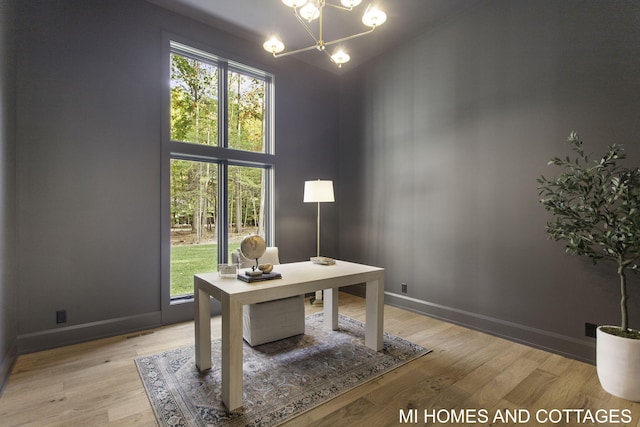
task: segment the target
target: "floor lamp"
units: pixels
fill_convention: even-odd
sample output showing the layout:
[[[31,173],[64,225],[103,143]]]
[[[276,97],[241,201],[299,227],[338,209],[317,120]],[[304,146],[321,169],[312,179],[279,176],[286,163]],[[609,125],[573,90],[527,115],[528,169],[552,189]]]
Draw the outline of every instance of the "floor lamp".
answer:
[[[320,252],[320,203],[327,202],[334,202],[333,182],[330,180],[322,180],[318,179],[313,181],[305,181],[304,192],[304,196],[303,198],[305,203],[317,203],[317,253],[316,257],[311,257],[311,261],[315,263],[328,265],[336,263],[332,258],[321,257]],[[316,296],[312,304],[317,305],[323,305],[323,295],[321,290],[316,292]]]

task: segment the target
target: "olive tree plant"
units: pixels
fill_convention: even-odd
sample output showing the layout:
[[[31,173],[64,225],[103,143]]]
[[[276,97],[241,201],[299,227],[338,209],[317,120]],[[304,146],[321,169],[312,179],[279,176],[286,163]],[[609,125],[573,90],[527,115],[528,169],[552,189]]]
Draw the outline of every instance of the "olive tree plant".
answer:
[[[572,132],[568,140],[576,157],[552,158],[548,164],[560,167],[560,173],[554,178],[541,177],[537,180],[541,204],[553,215],[554,219],[546,223],[546,231],[553,240],[566,242],[566,250],[569,254],[589,257],[596,264],[601,261],[609,261],[615,263],[619,278],[621,297],[620,301],[621,321],[620,327],[608,332],[639,339],[640,334],[629,329],[627,301],[627,271],[637,272],[640,255],[640,169],[620,166],[620,161],[626,158],[621,145],[610,145],[607,151],[602,157],[590,161],[589,156],[584,152],[583,143],[576,132]]]

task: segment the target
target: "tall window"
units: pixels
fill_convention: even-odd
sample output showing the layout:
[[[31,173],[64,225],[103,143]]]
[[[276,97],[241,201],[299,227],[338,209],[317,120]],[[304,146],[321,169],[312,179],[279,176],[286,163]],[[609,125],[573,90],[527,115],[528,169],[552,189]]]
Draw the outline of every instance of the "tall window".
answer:
[[[272,117],[271,105],[272,79],[265,73],[175,42],[170,42],[170,134],[165,159],[169,164],[169,207],[170,259],[169,274],[171,299],[183,298],[193,293],[193,274],[216,271],[218,263],[227,263],[231,252],[237,250],[243,237],[249,234],[260,234],[272,245],[271,188],[274,158],[270,124]]]

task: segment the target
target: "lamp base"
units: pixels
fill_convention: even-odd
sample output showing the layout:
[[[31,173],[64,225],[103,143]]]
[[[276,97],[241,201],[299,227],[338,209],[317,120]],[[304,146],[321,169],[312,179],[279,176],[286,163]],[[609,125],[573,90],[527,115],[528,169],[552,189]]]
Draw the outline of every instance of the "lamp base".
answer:
[[[337,262],[334,259],[326,257],[320,256],[310,257],[310,261],[315,264],[324,265],[333,265]],[[312,306],[323,306],[323,291],[321,290],[315,292],[315,297],[312,297],[310,302]]]
[[[336,263],[335,259],[330,258],[326,257],[319,256],[315,257],[311,257],[310,260],[313,263],[323,265],[333,265]]]
[[[323,291],[321,290],[315,292],[315,296],[310,299],[310,304],[313,306],[323,306]]]

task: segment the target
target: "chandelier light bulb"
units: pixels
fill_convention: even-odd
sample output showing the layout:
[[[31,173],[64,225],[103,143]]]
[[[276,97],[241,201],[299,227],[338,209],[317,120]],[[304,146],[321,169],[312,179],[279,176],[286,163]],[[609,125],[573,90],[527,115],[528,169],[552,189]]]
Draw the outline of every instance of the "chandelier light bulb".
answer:
[[[374,7],[374,8],[369,7],[365,12],[362,19],[363,24],[369,27],[375,27],[381,25],[386,21],[387,17],[386,13]]]
[[[349,8],[353,8],[359,5],[362,1],[363,0],[341,0],[341,3],[344,7]]]
[[[282,0],[282,2],[286,5],[290,7],[296,8],[302,6],[307,3],[307,0]]]
[[[279,53],[283,51],[285,47],[282,41],[277,38],[277,37],[274,36],[269,39],[263,44],[263,48],[267,51],[273,54],[275,54]]]
[[[300,16],[309,22],[310,22],[318,18],[320,14],[319,8],[312,1],[305,4],[300,10]]]
[[[342,64],[347,62],[350,60],[350,56],[342,50],[338,50],[332,55],[331,56],[332,61],[338,65],[340,68]]]

